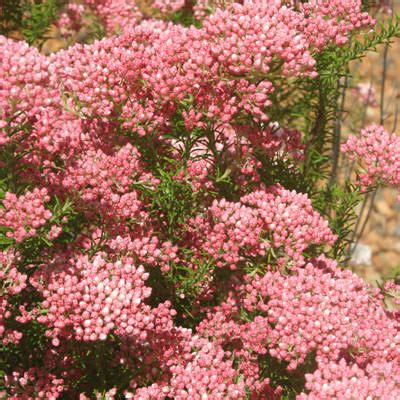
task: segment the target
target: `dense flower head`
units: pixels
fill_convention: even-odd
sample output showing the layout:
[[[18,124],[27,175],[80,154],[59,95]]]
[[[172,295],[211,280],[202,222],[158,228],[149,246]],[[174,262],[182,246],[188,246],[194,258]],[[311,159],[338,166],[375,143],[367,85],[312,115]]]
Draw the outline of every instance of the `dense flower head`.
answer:
[[[82,125],[82,121],[66,113],[54,108],[46,108],[38,116],[39,118],[32,125],[32,130],[31,135],[19,144],[23,148],[36,149],[35,153],[27,154],[24,160],[26,163],[31,162],[39,165],[48,163],[48,160],[52,160],[56,157],[61,157],[66,160],[75,154],[77,148],[84,145],[85,141],[85,136]]]
[[[17,42],[0,35],[0,78],[1,82],[0,91],[0,120],[11,119],[16,113],[19,121],[24,121],[25,118],[33,118],[40,110],[42,106],[49,106],[54,100],[46,87],[49,83],[49,74],[48,69],[50,62],[48,58],[39,53],[38,49],[31,47],[26,43],[21,41]]]
[[[368,364],[365,368],[361,368],[356,364],[348,364],[343,358],[338,362],[332,362],[317,370],[314,374],[310,374],[306,376],[306,387],[310,392],[307,394],[302,394],[298,396],[298,400],[305,400],[320,399],[322,395],[326,399],[337,399],[337,398],[349,400],[356,398],[363,399],[375,398],[391,400],[397,399],[400,395],[400,373],[398,363],[388,362],[375,362]]]
[[[234,4],[227,11],[218,10],[204,21],[203,25],[205,30],[210,37],[219,34],[225,38],[224,42],[217,41],[212,51],[231,74],[238,75],[249,72],[253,69],[261,73],[269,73],[273,56],[278,56],[284,63],[283,73],[299,73],[304,72],[313,75],[315,62],[311,57],[306,39],[296,28],[298,14],[292,10],[272,4],[265,5],[248,3],[244,5]],[[274,44],[270,46],[268,44],[274,37]],[[232,22],[234,17],[237,23]],[[259,44],[264,45],[259,48]],[[250,54],[254,56],[250,59]]]
[[[56,73],[53,75],[54,85],[61,85],[62,90],[67,94],[70,93],[76,95],[68,102],[80,104],[90,104],[90,109],[83,107],[80,110],[83,115],[88,116],[93,115],[91,111],[95,112],[95,115],[106,116],[111,114],[111,110],[119,103],[127,97],[127,91],[120,81],[122,71],[120,71],[125,49],[116,46],[120,40],[115,37],[111,39],[105,39],[96,42],[90,46],[77,44],[65,50],[63,50],[51,56],[52,61],[51,68]]]
[[[78,159],[70,164],[62,183],[64,189],[77,195],[82,203],[82,208],[91,213],[95,204],[97,210],[103,217],[115,220],[121,218],[139,219],[144,217],[143,206],[136,191],[131,188],[134,184],[153,185],[157,183],[150,173],[144,171],[139,159],[140,154],[130,143],[111,154],[105,153],[101,150],[89,150]]]
[[[302,30],[315,18],[311,9],[306,12],[312,14],[306,20],[303,14],[290,7],[283,6],[275,2],[234,4],[226,10],[218,10],[204,21],[202,28],[198,29],[165,24],[161,25],[147,22],[125,31],[123,35],[100,41],[90,46],[77,45],[58,53],[53,60],[65,91],[71,94],[83,114],[96,115],[106,118],[111,117],[117,107],[123,107],[125,126],[141,129],[144,124],[167,126],[179,101],[191,96],[198,110],[209,119],[217,119],[227,123],[240,113],[249,113],[259,120],[268,120],[268,114],[263,110],[270,105],[269,95],[275,88],[268,75],[281,61],[283,74],[290,75],[306,75],[315,76],[315,61],[311,53],[313,45],[309,42],[314,36],[315,27],[310,27],[312,35]],[[322,38],[323,44],[339,32],[344,37],[351,28],[346,25],[331,31],[324,26],[320,30],[329,36]],[[326,17],[335,7],[317,11]],[[326,20],[318,15],[316,24]],[[268,78],[259,83],[257,77]],[[356,13],[357,7],[355,3],[352,10]],[[96,3],[96,7],[103,7],[102,3]],[[334,16],[342,15],[338,11]],[[340,11],[345,14],[347,9]]]
[[[10,192],[6,192],[3,202],[3,208],[0,209],[0,223],[1,225],[10,229],[7,233],[7,237],[14,238],[18,243],[29,237],[36,235],[37,230],[44,225],[52,216],[51,211],[45,208],[45,203],[50,201],[50,196],[48,196],[46,188],[37,188],[32,191],[29,191],[20,196]]]
[[[361,7],[361,0],[355,0],[345,1],[339,0],[323,2],[313,1],[307,2],[272,0],[263,1],[257,0],[246,0],[242,3],[248,7],[252,7],[256,9],[275,13],[279,10],[284,16],[286,23],[296,25],[301,30],[314,47],[321,48],[332,40],[338,45],[344,44],[350,31],[373,23],[373,19],[366,12],[362,12]],[[212,0],[198,0],[194,8],[194,14],[199,19],[205,18],[207,14],[214,14],[218,9],[225,8],[229,9],[233,3],[240,3],[242,2],[231,0],[226,1]]]
[[[350,160],[356,161],[359,168],[358,173],[361,186],[364,190],[382,183],[396,187],[400,187],[400,137],[394,133],[387,132],[384,127],[373,124],[361,130],[360,136],[350,135],[348,139],[342,146],[342,151],[347,154]]]
[[[179,262],[178,251],[178,247],[167,241],[161,243],[157,236],[145,236],[144,232],[140,232],[140,237],[122,236],[118,235],[114,238],[111,238],[107,241],[107,245],[113,253],[126,255],[132,257],[140,263],[144,263],[148,265],[159,267],[162,272],[170,270],[169,263],[170,261]]]
[[[323,256],[301,268],[294,268],[292,273],[288,275],[281,272],[268,271],[262,276],[248,276],[244,284],[231,293],[225,302],[210,311],[206,319],[201,322],[198,328],[199,333],[223,346],[233,345],[233,354],[238,359],[240,368],[246,368],[245,377],[250,372],[252,362],[254,378],[258,380],[258,371],[254,367],[256,355],[269,354],[288,363],[288,369],[292,370],[307,362],[306,358],[315,352],[315,358],[318,367],[314,375],[307,375],[306,388],[311,391],[310,398],[317,398],[323,387],[328,398],[335,398],[336,391],[349,399],[359,389],[363,393],[385,392],[384,385],[379,387],[374,386],[374,380],[381,380],[380,376],[390,379],[390,372],[398,369],[400,353],[398,344],[400,339],[399,322],[395,315],[388,314],[381,306],[381,296],[350,271],[343,271],[338,269],[335,262]],[[240,321],[238,317],[245,310],[251,315],[258,315],[250,322]],[[355,388],[348,390],[346,383],[355,374],[361,381],[354,380]],[[400,389],[395,371],[391,384],[394,390]],[[248,360],[248,365],[240,366],[243,360]],[[363,390],[362,378],[367,386]]]
[[[215,201],[205,214],[197,216],[193,221],[191,228],[197,246],[214,257],[220,267],[227,265],[235,269],[238,263],[244,260],[259,256],[264,258],[270,249],[277,252],[279,256],[286,257],[301,262],[302,254],[309,246],[317,244],[334,244],[335,237],[329,228],[327,223],[318,213],[313,210],[310,200],[304,195],[286,190],[280,186],[275,186],[265,190],[256,191],[241,198],[239,202],[229,202],[225,200]]]
[[[175,399],[185,399],[189,396],[194,399],[212,398],[219,399],[242,399],[245,395],[245,389],[244,382],[240,378],[237,371],[233,368],[232,361],[226,356],[226,352],[219,346],[199,337],[193,336],[190,341],[190,347],[198,349],[190,354],[190,359],[183,363],[178,363],[170,367],[172,376],[166,385],[155,384],[138,390],[128,398],[139,400],[144,398],[151,399],[162,399],[167,397],[171,397]]]
[[[300,7],[306,18],[304,30],[308,38],[317,48],[321,48],[330,42],[334,42],[338,45],[344,44],[348,39],[348,34],[353,30],[365,26],[369,26],[375,22],[367,12],[362,12],[362,4],[361,0],[334,0],[332,1],[313,1],[301,3]]]
[[[214,343],[219,346],[232,348],[232,355],[237,364],[239,372],[243,375],[244,383],[251,393],[255,393],[267,395],[278,398],[282,388],[278,386],[275,388],[271,387],[269,378],[262,378],[258,358],[265,356],[268,352],[267,344],[271,333],[271,327],[267,319],[258,315],[252,321],[244,323],[238,323],[236,317],[239,310],[238,306],[232,299],[228,299],[228,301],[215,308],[198,326],[198,331],[202,336],[206,336]]]
[[[46,324],[49,328],[48,334],[53,337],[73,335],[76,339],[86,341],[105,340],[109,332],[113,331],[117,334],[129,334],[135,336],[145,335],[145,329],[155,322],[150,307],[144,304],[145,299],[149,297],[152,290],[144,285],[148,275],[142,266],[135,267],[128,261],[107,262],[100,255],[96,255],[92,261],[83,255],[76,260],[65,260],[65,265],[54,266],[52,272],[44,271],[42,276],[35,277],[35,284],[43,295],[44,299],[42,307],[48,310],[47,314],[39,318],[41,323]]]
[[[322,257],[298,270],[291,276],[283,277],[280,284],[279,273],[267,273],[262,278],[263,283],[255,279],[250,284],[254,289],[249,291],[250,296],[244,300],[245,306],[249,311],[257,309],[266,313],[270,322],[275,326],[270,338],[272,344],[271,355],[291,362],[290,366],[295,367],[298,362],[302,362],[311,350],[316,349],[316,358],[321,364],[327,359],[336,360],[343,351],[353,348],[352,356],[361,362],[371,359],[398,360],[399,354],[397,343],[400,339],[398,321],[387,316],[380,303],[381,299],[372,293],[362,280],[349,271],[339,271],[333,261]],[[257,291],[264,298],[270,299],[264,304],[256,300]]]

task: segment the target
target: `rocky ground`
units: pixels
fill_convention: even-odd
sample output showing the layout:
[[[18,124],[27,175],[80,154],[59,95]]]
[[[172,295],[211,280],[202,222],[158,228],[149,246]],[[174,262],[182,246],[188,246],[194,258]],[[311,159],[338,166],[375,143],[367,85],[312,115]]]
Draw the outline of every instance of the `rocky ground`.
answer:
[[[353,255],[352,264],[354,271],[361,275],[373,284],[379,281],[384,277],[393,276],[400,273],[400,203],[396,199],[396,192],[391,189],[385,188],[378,192],[371,211],[370,217],[363,234],[355,248]]]

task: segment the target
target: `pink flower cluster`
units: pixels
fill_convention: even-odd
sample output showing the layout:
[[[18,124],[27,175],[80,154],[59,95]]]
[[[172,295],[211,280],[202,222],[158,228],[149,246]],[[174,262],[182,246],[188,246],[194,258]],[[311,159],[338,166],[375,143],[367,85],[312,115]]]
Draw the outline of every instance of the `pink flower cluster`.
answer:
[[[97,207],[96,211],[112,220],[122,218],[141,219],[146,215],[142,213],[142,203],[139,199],[136,191],[130,189],[132,184],[145,184],[151,186],[158,182],[149,174],[142,172],[143,168],[139,160],[140,154],[131,144],[127,144],[114,153],[109,155],[100,150],[89,150],[69,166],[62,183],[64,189],[76,195],[78,199],[82,203],[82,207],[91,212],[94,203]]]
[[[55,265],[49,270],[39,271],[32,282],[42,294],[44,298],[42,306],[49,311],[46,315],[38,317],[38,322],[48,325],[47,335],[52,337],[55,345],[59,343],[58,337],[64,337],[68,338],[72,335],[78,340],[90,341],[105,340],[110,331],[115,331],[117,335],[137,337],[144,341],[146,337],[146,330],[150,330],[154,323],[155,316],[144,302],[151,295],[151,288],[146,287],[143,283],[149,278],[143,266],[136,267],[131,264],[129,260],[124,261],[108,262],[100,255],[96,255],[92,261],[85,256],[81,256],[76,260],[64,260],[65,264]]]
[[[298,398],[319,398],[319,394],[324,393],[325,398],[353,398],[358,393],[359,398],[367,398],[368,394],[390,393],[383,382],[390,379],[391,391],[395,393],[399,390],[400,328],[398,317],[385,311],[381,305],[382,296],[377,289],[372,289],[350,271],[339,270],[335,262],[324,257],[320,257],[303,267],[294,267],[289,275],[269,270],[262,276],[248,276],[245,283],[235,289],[224,303],[212,310],[199,326],[199,332],[223,346],[232,345],[237,358],[243,362],[247,372],[253,371],[253,376],[258,380],[257,355],[269,353],[272,357],[288,362],[288,370],[294,370],[305,361],[307,356],[314,352],[317,368],[314,374],[307,375],[306,388],[311,391],[308,397],[304,394]],[[250,322],[239,322],[238,315],[245,311],[256,317]]]
[[[32,191],[28,191],[23,195],[17,196],[13,193],[7,192],[3,201],[3,208],[0,208],[0,225],[8,228],[11,230],[6,233],[7,237],[14,238],[18,243],[29,237],[35,236],[38,229],[44,225],[52,216],[51,211],[45,208],[44,204],[50,201],[50,196],[48,196],[46,188],[39,189],[37,188]]]
[[[46,57],[40,54],[38,50],[23,42],[17,42],[0,35],[0,79],[2,83],[0,90],[0,121],[6,121],[11,118],[17,116],[17,121],[13,121],[15,125],[26,117],[33,118],[38,114],[43,106],[49,106],[53,101],[53,97],[49,96],[48,92],[45,88],[49,81],[49,68],[50,60]],[[6,125],[2,122],[2,129]]]
[[[353,30],[361,27],[370,25],[374,21],[367,12],[360,12],[362,4],[362,0],[352,0],[348,1],[338,0],[331,0],[329,1],[320,1],[300,2],[299,6],[306,18],[306,23],[305,32],[308,38],[317,48],[321,48],[331,42],[339,46],[347,42],[349,33]]]
[[[298,396],[298,400],[317,400],[323,398],[330,399],[334,399],[338,398],[346,400],[350,400],[355,398],[362,399],[367,399],[371,398],[393,400],[397,399],[400,395],[400,373],[398,363],[388,362],[374,362],[361,369],[357,364],[348,365],[343,358],[338,362],[332,362],[324,366],[324,368],[317,370],[314,374],[306,375],[306,388],[311,392],[308,394],[302,394]]]
[[[256,191],[241,198],[239,202],[233,203],[225,200],[215,201],[205,214],[197,216],[192,222],[191,229],[195,246],[209,253],[216,260],[218,267],[227,266],[234,270],[240,262],[256,257],[265,257],[268,251],[275,251],[277,256],[286,259],[292,259],[299,263],[302,259],[302,254],[309,246],[319,244],[334,244],[335,237],[330,230],[327,222],[318,213],[313,210],[310,200],[304,195],[286,190],[280,186],[275,186],[265,190]]]
[[[75,108],[85,114],[110,119],[116,111],[124,118],[126,127],[135,128],[139,133],[152,127],[167,128],[178,103],[186,98],[192,98],[193,107],[205,117],[227,123],[240,113],[249,113],[257,120],[268,120],[264,109],[270,105],[269,95],[274,89],[269,77],[258,84],[257,78],[266,77],[278,62],[282,62],[282,72],[286,74],[315,76],[315,61],[311,54],[313,46],[304,30],[314,19],[287,7],[276,4],[272,5],[252,4],[243,5],[234,4],[227,11],[218,10],[205,20],[201,29],[179,27],[161,23],[147,22],[126,31],[122,37],[106,39],[89,47],[75,46],[54,56],[53,62],[57,75]],[[328,36],[324,37],[325,42],[331,39],[333,34],[321,28]],[[315,23],[323,23],[324,19],[316,16]],[[362,25],[372,22],[365,20]]]
[[[178,246],[173,246],[171,242],[166,242],[160,243],[159,239],[155,236],[150,236],[150,232],[146,236],[142,231],[140,236],[135,238],[131,236],[117,236],[108,240],[107,245],[111,251],[118,255],[122,254],[133,258],[136,262],[145,264],[151,266],[155,266],[159,267],[161,271],[166,272],[170,270],[169,262],[180,262],[179,258],[177,254],[178,250]]]
[[[274,325],[274,332],[270,335],[272,356],[290,361],[289,368],[295,368],[312,349],[316,349],[316,360],[322,364],[328,359],[338,359],[343,351],[353,348],[352,355],[360,364],[370,359],[395,360],[400,356],[398,343],[400,339],[398,332],[398,321],[391,319],[381,307],[379,295],[370,292],[368,286],[351,272],[338,270],[335,262],[322,257],[298,270],[293,276],[285,277],[279,282],[281,273],[266,273],[260,281],[254,280],[249,284],[253,287],[245,301],[245,306],[249,311],[256,309],[266,313],[270,322]],[[264,304],[256,299],[256,293],[269,300]],[[288,306],[289,298],[292,305]]]
[[[355,161],[359,167],[358,174],[360,183],[363,190],[367,190],[368,188],[382,184],[391,185],[395,187],[400,187],[400,137],[394,133],[390,134],[381,126],[375,125],[371,125],[360,131],[360,136],[350,135],[347,141],[341,146],[342,152],[346,153],[350,160]]]
[[[127,393],[125,398],[138,400],[143,399],[158,399],[173,398],[179,400],[190,398],[197,399],[211,398],[220,399],[243,399],[245,396],[245,386],[237,371],[234,369],[232,361],[227,357],[227,353],[220,347],[204,339],[193,336],[188,343],[191,347],[197,349],[191,353],[186,362],[173,364],[170,368],[172,376],[166,384],[162,385],[158,383],[151,385],[150,387],[138,389],[135,393]]]

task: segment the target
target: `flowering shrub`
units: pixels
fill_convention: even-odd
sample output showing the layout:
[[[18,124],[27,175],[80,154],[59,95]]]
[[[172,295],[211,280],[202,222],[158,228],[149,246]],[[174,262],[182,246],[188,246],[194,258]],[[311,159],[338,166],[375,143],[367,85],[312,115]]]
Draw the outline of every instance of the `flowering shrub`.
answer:
[[[400,26],[395,17],[379,27],[359,0],[309,1],[186,2],[182,1],[87,0],[60,5],[49,1],[35,3],[31,16],[51,11],[51,19],[65,37],[72,37],[92,19],[102,24],[104,37],[85,44],[76,43],[47,57],[40,52],[42,25],[27,24],[23,13],[0,25],[5,34],[17,23],[30,44],[0,35],[0,282],[1,393],[12,399],[68,398],[187,399],[398,399],[400,392],[400,286],[393,280],[375,289],[345,268],[355,206],[367,192],[382,184],[400,187],[400,143],[398,137],[373,124],[342,142],[341,151],[356,166],[357,177],[340,177],[335,170],[341,148],[336,129],[343,77],[348,76],[349,62],[400,35]],[[367,104],[371,100],[361,85],[358,92]],[[7,1],[0,12],[7,18],[10,9]]]

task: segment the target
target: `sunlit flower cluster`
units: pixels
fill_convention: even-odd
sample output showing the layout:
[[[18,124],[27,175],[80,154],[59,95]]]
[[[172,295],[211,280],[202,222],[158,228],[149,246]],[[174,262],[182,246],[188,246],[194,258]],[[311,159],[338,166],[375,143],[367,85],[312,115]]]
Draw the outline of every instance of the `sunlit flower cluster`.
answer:
[[[381,126],[375,125],[371,125],[361,130],[359,137],[351,134],[347,141],[342,146],[342,151],[348,155],[349,159],[357,163],[359,167],[359,180],[361,185],[364,190],[382,184],[391,185],[395,187],[400,187],[400,137],[394,133],[390,134]]]

